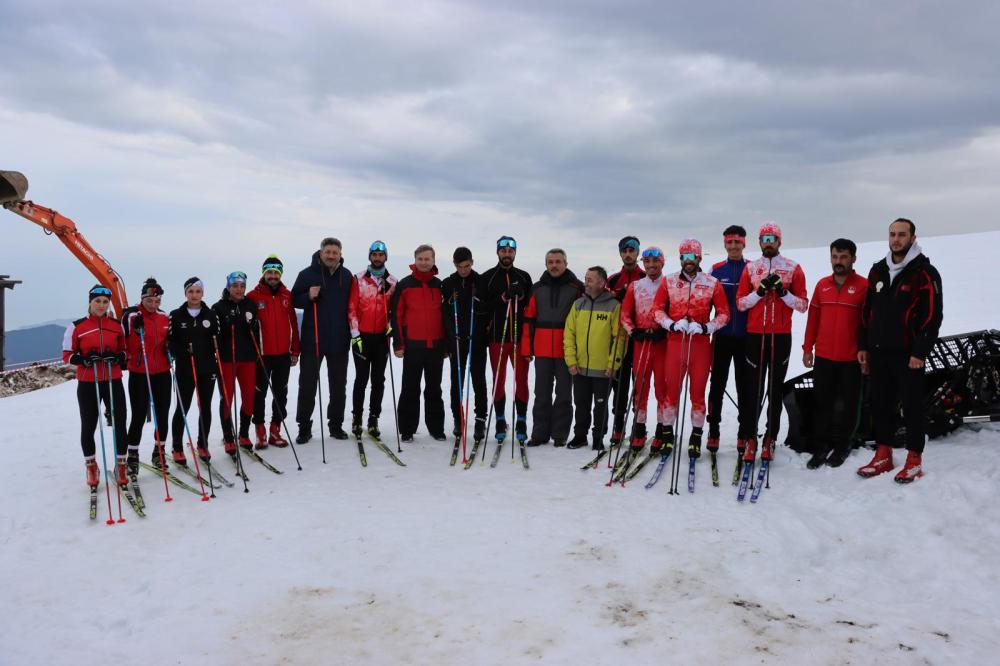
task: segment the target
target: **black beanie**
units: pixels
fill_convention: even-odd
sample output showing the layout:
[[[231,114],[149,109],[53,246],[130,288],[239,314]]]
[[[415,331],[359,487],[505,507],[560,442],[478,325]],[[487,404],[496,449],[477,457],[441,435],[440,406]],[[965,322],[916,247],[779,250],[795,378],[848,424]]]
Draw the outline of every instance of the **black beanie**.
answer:
[[[145,299],[143,298],[162,296],[164,292],[162,288],[153,277],[149,277],[144,283],[141,290],[140,299]]]

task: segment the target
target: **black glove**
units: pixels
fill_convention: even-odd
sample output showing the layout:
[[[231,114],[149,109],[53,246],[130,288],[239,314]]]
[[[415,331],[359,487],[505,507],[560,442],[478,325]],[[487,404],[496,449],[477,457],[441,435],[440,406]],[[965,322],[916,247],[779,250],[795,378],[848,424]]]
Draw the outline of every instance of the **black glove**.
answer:
[[[781,285],[781,276],[775,273],[771,273],[761,282],[765,284],[768,290],[775,289]]]
[[[779,298],[783,297],[787,294],[787,290],[780,281],[779,281],[775,288],[775,290]]]
[[[97,352],[91,352],[84,360],[84,366],[89,368],[102,362],[103,358],[103,355]]]
[[[126,369],[127,365],[127,356],[125,352],[119,352],[116,357],[116,361],[122,370]]]
[[[766,295],[767,291],[767,287],[763,279],[756,290],[757,295],[762,298]]]
[[[79,352],[75,352],[70,356],[69,361],[70,364],[80,366],[87,366],[87,362],[84,358]]]
[[[144,319],[141,314],[134,314],[130,319],[130,325],[132,330],[137,333],[144,331]]]
[[[524,286],[518,281],[513,281],[508,287],[506,293],[507,300],[512,300],[516,298],[521,299],[525,296],[525,291]]]

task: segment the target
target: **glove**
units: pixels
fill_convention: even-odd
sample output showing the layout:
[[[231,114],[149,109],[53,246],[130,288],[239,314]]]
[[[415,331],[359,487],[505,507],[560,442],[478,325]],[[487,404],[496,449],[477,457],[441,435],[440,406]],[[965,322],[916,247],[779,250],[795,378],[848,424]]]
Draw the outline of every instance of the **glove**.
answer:
[[[71,354],[69,359],[69,363],[73,365],[89,367],[86,359],[78,352]]]
[[[670,330],[684,334],[690,333],[689,332],[690,323],[686,319],[682,319],[674,322],[670,327]]]
[[[638,341],[644,341],[650,339],[648,332],[643,329],[635,328],[632,332],[631,336],[633,340]]]
[[[96,352],[91,352],[84,360],[84,366],[89,368],[102,362],[103,357],[100,353]]]
[[[524,286],[518,281],[514,281],[509,285],[505,294],[508,300],[512,300],[516,298],[520,299],[524,297],[525,293]]]
[[[144,330],[144,319],[141,314],[134,314],[130,319],[130,325],[133,331],[138,333]]]
[[[788,293],[787,290],[781,282],[779,281],[775,288],[777,294],[779,298],[784,297]]]
[[[761,282],[756,290],[756,294],[761,298],[765,296],[767,292],[767,287],[765,281],[761,281]]]
[[[775,273],[772,273],[762,280],[761,284],[766,286],[768,290],[776,289],[781,286],[781,276]]]
[[[717,329],[714,323],[710,322],[707,324],[705,324],[705,335],[711,335],[715,333]]]
[[[351,342],[352,350],[359,356],[363,355],[363,341],[360,335],[352,337]]]
[[[121,369],[126,369],[127,365],[127,356],[125,352],[119,352],[117,355],[116,360]]]
[[[688,333],[691,335],[701,335],[706,333],[705,326],[697,322],[689,322],[688,327]]]

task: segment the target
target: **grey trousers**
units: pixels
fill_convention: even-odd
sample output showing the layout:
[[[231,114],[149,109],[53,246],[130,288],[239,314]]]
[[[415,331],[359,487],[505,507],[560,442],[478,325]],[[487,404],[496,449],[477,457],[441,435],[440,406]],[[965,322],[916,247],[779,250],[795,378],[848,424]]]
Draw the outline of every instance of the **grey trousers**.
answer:
[[[532,414],[532,425],[531,438],[540,441],[557,440],[565,442],[569,436],[573,412],[571,375],[563,358],[552,358],[534,357],[535,393]]]

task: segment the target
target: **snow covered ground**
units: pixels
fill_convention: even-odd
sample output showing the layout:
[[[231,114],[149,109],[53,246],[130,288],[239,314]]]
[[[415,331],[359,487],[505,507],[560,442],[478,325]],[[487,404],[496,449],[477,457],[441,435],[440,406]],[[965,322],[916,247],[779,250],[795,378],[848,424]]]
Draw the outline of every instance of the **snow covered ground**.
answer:
[[[734,464],[732,414],[726,413],[721,488],[712,488],[703,463],[696,494],[667,495],[668,477],[648,492],[638,480],[626,488],[605,488],[606,471],[578,471],[590,452],[545,448],[529,450],[530,472],[504,458],[497,469],[448,467],[450,444],[433,443],[423,432],[402,454],[409,467],[399,468],[368,444],[368,469],[360,468],[353,442],[327,442],[328,465],[321,465],[319,439],[298,449],[305,470],[296,472],[290,450],[268,450],[264,455],[286,472],[279,477],[253,464],[250,493],[225,488],[209,503],[171,486],[175,501],[166,505],[158,477],[142,472],[148,519],[123,511],[128,523],[111,527],[87,520],[84,475],[79,451],[74,382],[0,401],[0,450],[9,475],[0,492],[0,664],[71,663],[94,659],[143,664],[390,664],[549,663],[564,664],[761,663],[834,664],[991,663],[1000,626],[1000,510],[995,500],[1000,476],[1000,429],[964,430],[929,444],[925,457],[926,477],[909,487],[896,486],[889,475],[864,481],[853,472],[871,453],[859,450],[843,468],[807,471],[804,458],[781,447],[768,489],[757,505],[738,505],[728,479]],[[1000,326],[1000,302],[971,266],[982,265],[1000,239],[998,233],[922,239],[925,250],[942,272],[945,289],[945,334]],[[825,248],[787,252],[803,263],[811,285],[829,270]],[[886,245],[863,245],[858,266],[864,272]],[[391,435],[391,408],[387,397],[382,426]],[[797,317],[796,345],[800,342],[805,317]],[[147,459],[151,434],[147,431],[142,452]],[[802,369],[795,353],[790,377]]]

